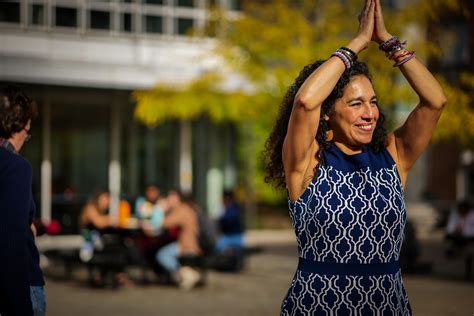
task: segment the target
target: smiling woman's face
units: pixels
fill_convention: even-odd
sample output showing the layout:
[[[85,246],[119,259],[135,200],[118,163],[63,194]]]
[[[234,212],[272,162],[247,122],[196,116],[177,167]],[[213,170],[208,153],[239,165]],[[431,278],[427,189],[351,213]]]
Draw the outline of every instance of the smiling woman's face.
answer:
[[[333,140],[354,149],[361,148],[362,146],[370,143],[379,117],[379,111],[375,94],[372,84],[366,76],[360,75],[352,78],[344,90],[342,97],[336,100],[330,113],[328,114],[329,118],[328,122],[330,128],[333,132]]]

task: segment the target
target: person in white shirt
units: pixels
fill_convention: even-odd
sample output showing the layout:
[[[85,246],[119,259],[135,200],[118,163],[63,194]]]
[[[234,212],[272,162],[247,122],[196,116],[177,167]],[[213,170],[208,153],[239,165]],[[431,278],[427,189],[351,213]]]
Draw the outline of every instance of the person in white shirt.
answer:
[[[452,211],[448,220],[447,229],[447,234],[450,236],[454,236],[468,238],[474,238],[474,210],[470,206],[469,202],[465,201],[457,203],[457,208],[453,211]]]

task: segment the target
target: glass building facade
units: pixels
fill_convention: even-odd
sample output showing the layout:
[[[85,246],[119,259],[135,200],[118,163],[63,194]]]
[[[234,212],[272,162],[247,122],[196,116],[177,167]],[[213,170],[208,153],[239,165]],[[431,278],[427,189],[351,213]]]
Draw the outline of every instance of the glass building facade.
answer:
[[[33,191],[39,213],[43,220],[58,219],[61,223],[65,234],[78,233],[78,216],[81,208],[94,192],[105,189],[110,191],[117,204],[119,198],[131,200],[143,192],[146,185],[157,184],[164,192],[173,188],[179,188],[192,194],[205,210],[212,214],[218,213],[220,193],[236,184],[236,130],[231,124],[214,124],[204,116],[189,122],[168,121],[154,128],[148,128],[133,118],[134,103],[131,97],[132,90],[149,88],[158,82],[182,84],[216,64],[212,59],[195,60],[203,53],[208,53],[213,41],[201,34],[209,16],[208,9],[216,4],[228,10],[230,15],[238,15],[239,2],[235,1],[179,0],[122,0],[118,1],[68,0],[18,0],[0,2],[0,41],[5,44],[0,50],[0,54],[5,57],[0,63],[0,84],[18,84],[30,93],[39,104],[39,116],[32,126],[33,139],[23,147],[22,153],[33,165]]]

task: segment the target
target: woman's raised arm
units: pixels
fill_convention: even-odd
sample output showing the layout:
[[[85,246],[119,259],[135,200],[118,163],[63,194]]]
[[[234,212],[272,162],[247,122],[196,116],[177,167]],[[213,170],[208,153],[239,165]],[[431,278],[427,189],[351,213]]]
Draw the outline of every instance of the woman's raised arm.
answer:
[[[418,96],[420,100],[418,104],[409,115],[404,124],[393,133],[389,138],[391,150],[395,154],[399,169],[402,173],[402,180],[405,179],[407,174],[417,159],[426,148],[431,138],[442,111],[447,101],[441,86],[427,68],[415,57],[414,53],[407,50],[393,37],[388,33],[385,27],[380,2],[380,0],[376,0],[375,17],[375,27],[373,40],[381,44],[381,49],[384,50],[400,69],[402,73]],[[401,48],[396,48],[398,44]]]
[[[297,196],[303,190],[306,185],[306,181],[305,176],[306,170],[310,170],[309,165],[318,149],[318,144],[315,140],[320,118],[320,109],[323,102],[330,94],[345,70],[347,66],[342,58],[334,55],[316,69],[305,81],[299,89],[294,99],[292,112],[289,120],[287,133],[283,145],[283,161],[285,172],[286,181],[291,197]],[[374,24],[375,0],[366,0],[364,8],[359,16],[359,29],[357,35],[349,43],[346,47],[357,54],[366,48],[371,39],[373,34]]]

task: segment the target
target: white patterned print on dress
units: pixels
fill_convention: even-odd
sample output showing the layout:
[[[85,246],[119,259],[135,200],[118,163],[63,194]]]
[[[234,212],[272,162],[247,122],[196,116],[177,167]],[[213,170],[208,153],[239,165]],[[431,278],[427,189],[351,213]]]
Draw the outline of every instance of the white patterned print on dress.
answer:
[[[297,238],[299,257],[318,262],[340,264],[382,264],[398,261],[403,239],[403,231],[406,220],[406,212],[402,187],[395,163],[385,163],[384,167],[361,166],[358,170],[349,172],[331,165],[329,160],[328,165],[319,167],[316,178],[296,202],[289,200],[289,210]],[[376,275],[346,275],[314,273],[298,270],[282,304],[281,315],[411,315],[411,310],[403,284],[400,272]],[[388,152],[376,153],[369,150],[365,152],[372,160],[389,161]],[[333,146],[332,154],[342,156]]]

